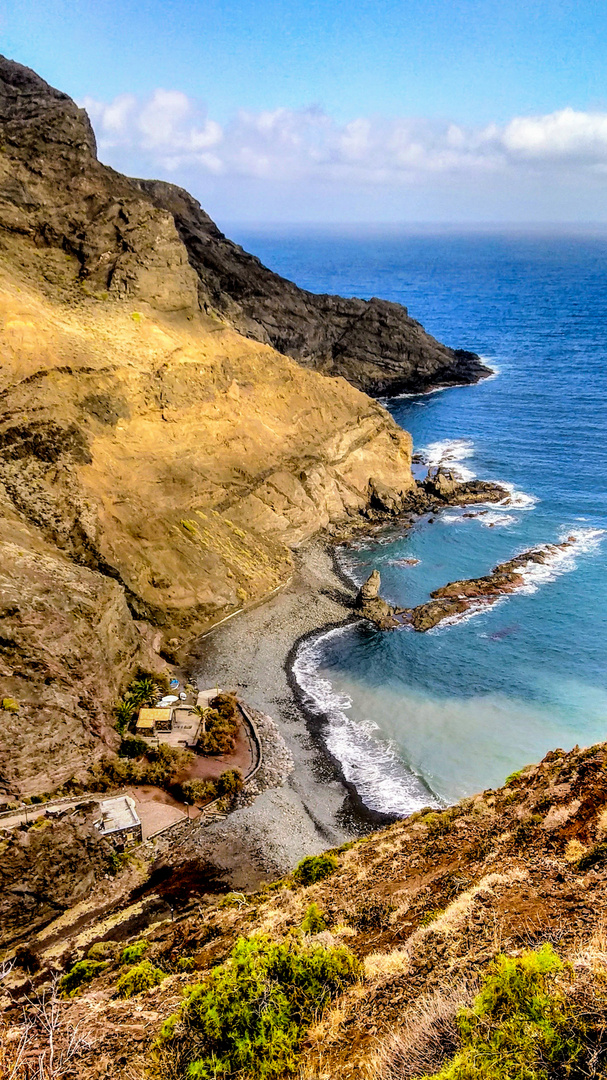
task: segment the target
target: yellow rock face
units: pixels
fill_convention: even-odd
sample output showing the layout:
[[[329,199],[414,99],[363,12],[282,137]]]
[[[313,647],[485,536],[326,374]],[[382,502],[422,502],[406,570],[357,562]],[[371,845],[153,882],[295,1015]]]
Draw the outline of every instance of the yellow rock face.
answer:
[[[77,305],[59,302],[5,272],[0,279],[4,394],[1,421],[2,477],[16,507],[70,556],[116,577],[125,585],[133,610],[174,632],[178,626],[189,634],[276,587],[290,575],[289,548],[367,503],[370,475],[400,491],[410,487],[410,440],[380,406],[341,379],[324,377],[200,314],[166,315],[145,306],[136,311],[106,299],[81,296]]]
[[[176,648],[221,618],[265,596],[291,576],[291,549],[322,528],[367,506],[370,476],[399,491],[411,486],[409,438],[377,403],[338,378],[327,378],[197,312],[163,313],[139,302],[119,302],[77,284],[74,261],[61,252],[5,237],[0,252],[0,581],[0,696],[14,697],[20,704],[19,715],[4,715],[0,731],[0,778],[7,793],[31,794],[56,788],[115,742],[111,707],[135,662],[149,662],[149,646]]]

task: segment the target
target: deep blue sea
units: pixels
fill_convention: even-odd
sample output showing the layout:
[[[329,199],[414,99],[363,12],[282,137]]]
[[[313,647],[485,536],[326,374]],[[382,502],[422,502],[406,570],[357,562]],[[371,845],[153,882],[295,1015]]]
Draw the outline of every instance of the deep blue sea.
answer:
[[[393,398],[384,402],[400,425],[409,431],[426,464],[446,460],[464,477],[476,476],[507,482],[512,493],[510,503],[468,519],[460,509],[418,522],[411,532],[393,529],[342,554],[344,570],[359,583],[377,566],[386,599],[408,607],[426,600],[431,589],[452,580],[487,573],[495,564],[533,546],[576,536],[570,551],[530,575],[524,589],[477,615],[421,635],[407,628],[382,633],[361,622],[304,644],[294,668],[313,708],[326,717],[325,740],[368,807],[401,814],[430,803],[447,801],[502,783],[507,774],[558,746],[568,748],[607,739],[607,237],[456,233],[269,234],[239,230],[238,241],[273,269],[309,290],[397,300],[436,337],[450,345],[476,350],[497,374],[475,387],[453,388],[423,396]]]

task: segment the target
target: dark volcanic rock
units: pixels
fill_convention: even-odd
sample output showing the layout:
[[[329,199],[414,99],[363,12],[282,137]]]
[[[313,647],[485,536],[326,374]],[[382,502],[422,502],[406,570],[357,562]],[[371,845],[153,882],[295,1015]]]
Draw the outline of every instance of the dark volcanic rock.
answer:
[[[156,207],[131,181],[97,161],[95,137],[87,115],[67,95],[55,89],[29,69],[0,56],[0,229],[30,237],[41,246],[50,245],[76,257],[80,267],[80,280],[115,297],[139,297],[164,310],[181,309],[197,305],[197,282],[170,214]]]
[[[81,280],[116,297],[139,297],[166,311],[197,307],[220,316],[248,336],[270,344],[305,365],[334,376],[341,375],[357,387],[373,394],[421,391],[441,385],[473,383],[490,373],[474,353],[447,348],[428,335],[403,306],[374,298],[369,301],[313,294],[280,277],[223,235],[193,197],[178,187],[159,181],[130,180],[97,161],[95,139],[87,114],[66,95],[51,87],[31,70],[0,56],[0,228],[31,236],[39,243],[58,247],[79,259]]]
[[[435,590],[431,593],[432,600],[406,612],[414,629],[420,631],[428,630],[449,618],[463,613],[471,608],[495,603],[499,598],[520,588],[525,582],[524,571],[534,564],[544,564],[560,552],[568,549],[576,540],[573,536],[558,544],[548,544],[538,548],[525,551],[512,559],[495,567],[490,574],[476,579],[466,579],[452,582]]]
[[[256,258],[225,237],[193,197],[183,190],[165,182],[139,180],[137,185],[161,208],[171,213],[199,280],[200,307],[220,313],[242,332],[270,344],[306,365],[331,375],[340,375],[359,388],[373,395],[422,391],[438,386],[476,382],[490,373],[475,353],[447,348],[428,335],[420,324],[409,317],[406,307],[376,298],[368,301],[309,293],[271,271]]]

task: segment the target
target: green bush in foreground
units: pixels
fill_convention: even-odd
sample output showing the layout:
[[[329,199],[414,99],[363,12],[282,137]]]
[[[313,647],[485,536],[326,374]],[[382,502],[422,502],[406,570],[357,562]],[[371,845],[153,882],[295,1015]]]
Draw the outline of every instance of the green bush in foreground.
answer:
[[[189,1080],[213,1080],[220,1076],[248,1076],[263,1080],[294,1071],[301,1043],[309,1027],[333,998],[358,978],[358,961],[347,948],[304,947],[296,943],[276,944],[266,937],[260,935],[238,940],[227,962],[211,972],[203,982],[192,987],[179,1015],[171,1017],[164,1025],[157,1046],[161,1076],[168,1072],[167,1065]]]
[[[327,854],[323,854],[318,856],[307,856],[298,864],[293,873],[293,879],[296,884],[301,885],[310,885],[327,877],[337,869],[338,861],[335,856]]]
[[[149,947],[149,942],[145,939],[138,940],[139,941],[125,947],[122,953],[121,960],[121,964],[134,964],[140,961]]]
[[[119,997],[128,998],[157,985],[167,977],[165,972],[155,966],[148,960],[143,960],[141,963],[128,969],[118,980],[116,987]]]
[[[548,943],[535,951],[528,951],[518,958],[499,956],[491,967],[481,991],[475,999],[471,1009],[462,1009],[457,1018],[462,1047],[453,1060],[429,1080],[544,1080],[553,1075],[578,1075],[574,1066],[583,1052],[583,1027],[567,1006],[564,995],[551,983],[551,977],[562,971],[564,965]]]
[[[307,910],[301,925],[301,929],[307,933],[313,934],[322,932],[328,927],[324,916],[317,904],[312,903]]]
[[[81,988],[89,983],[108,967],[107,962],[86,959],[78,962],[62,977],[59,983],[59,992],[62,997],[73,997],[79,992]]]

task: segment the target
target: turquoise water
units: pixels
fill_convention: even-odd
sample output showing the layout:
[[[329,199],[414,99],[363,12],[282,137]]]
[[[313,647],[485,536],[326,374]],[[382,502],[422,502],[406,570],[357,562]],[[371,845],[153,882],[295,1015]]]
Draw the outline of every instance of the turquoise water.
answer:
[[[310,289],[400,301],[440,340],[477,351],[498,374],[482,384],[385,402],[399,424],[409,430],[426,463],[446,459],[462,474],[508,482],[512,492],[511,503],[470,519],[455,510],[418,522],[410,533],[397,529],[342,553],[344,569],[359,583],[375,566],[381,570],[383,596],[401,606],[423,602],[434,587],[457,578],[481,575],[518,551],[573,535],[577,540],[568,554],[530,577],[524,590],[475,616],[421,635],[405,628],[384,634],[362,623],[305,643],[296,662],[296,673],[312,707],[324,718],[324,739],[369,807],[400,814],[433,801],[445,801],[501,783],[507,774],[558,746],[568,748],[607,739],[607,481],[607,322],[605,315],[607,252],[606,237],[497,235],[266,236],[247,233],[237,239],[273,268]]]

